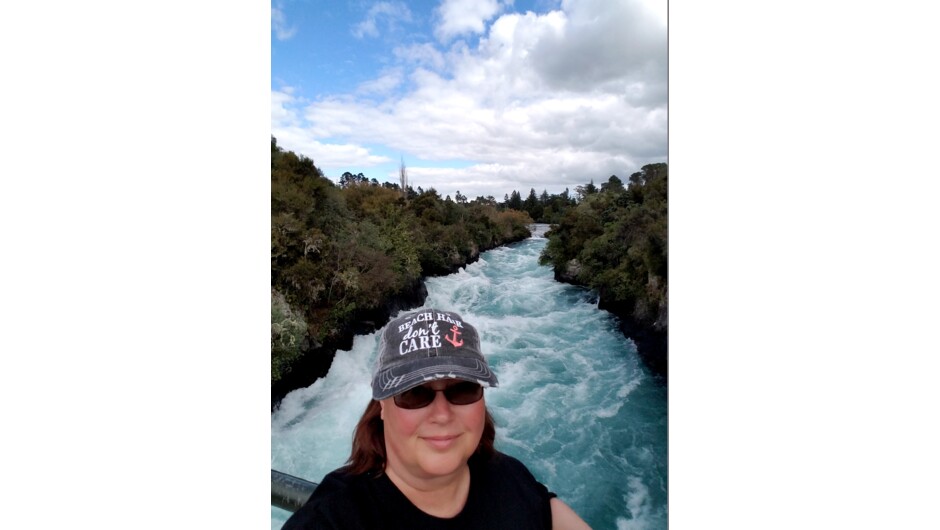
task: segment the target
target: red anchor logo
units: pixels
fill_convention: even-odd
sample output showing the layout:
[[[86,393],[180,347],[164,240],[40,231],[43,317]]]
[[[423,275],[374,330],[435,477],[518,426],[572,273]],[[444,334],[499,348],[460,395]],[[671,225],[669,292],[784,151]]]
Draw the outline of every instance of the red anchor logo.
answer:
[[[463,340],[458,340],[458,336],[461,334],[458,330],[458,328],[455,324],[451,329],[454,335],[453,337],[446,335],[443,337],[455,347],[459,347],[463,345]]]

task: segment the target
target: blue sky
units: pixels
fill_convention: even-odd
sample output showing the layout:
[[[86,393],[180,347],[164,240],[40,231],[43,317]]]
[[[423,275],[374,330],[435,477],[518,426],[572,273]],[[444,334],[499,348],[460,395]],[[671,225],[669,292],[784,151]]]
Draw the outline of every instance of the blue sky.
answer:
[[[500,200],[513,190],[558,193],[593,180],[598,184],[614,173],[623,179],[646,163],[667,161],[666,0],[620,0],[522,1],[474,0],[329,2],[316,0],[274,0],[271,15],[271,129],[280,146],[308,156],[334,181],[345,171],[396,183],[400,160],[404,159],[412,187],[434,188],[442,195],[492,196]]]

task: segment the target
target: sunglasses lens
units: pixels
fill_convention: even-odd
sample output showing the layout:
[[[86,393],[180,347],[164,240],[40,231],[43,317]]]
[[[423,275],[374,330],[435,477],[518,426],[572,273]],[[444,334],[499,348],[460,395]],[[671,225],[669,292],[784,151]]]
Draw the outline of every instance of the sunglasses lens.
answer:
[[[434,399],[435,395],[435,391],[425,386],[417,386],[393,397],[395,404],[401,408],[408,409],[415,409],[424,407],[430,404]]]
[[[457,405],[464,405],[473,403],[480,400],[483,395],[483,387],[479,384],[468,382],[461,382],[447,388],[444,392],[445,396],[450,403]]]
[[[465,405],[475,403],[483,397],[483,388],[480,384],[469,382],[460,382],[446,388],[443,392],[447,401],[455,405]],[[404,409],[415,409],[422,408],[432,403],[435,399],[436,391],[426,386],[417,386],[393,397],[394,401],[397,406]]]

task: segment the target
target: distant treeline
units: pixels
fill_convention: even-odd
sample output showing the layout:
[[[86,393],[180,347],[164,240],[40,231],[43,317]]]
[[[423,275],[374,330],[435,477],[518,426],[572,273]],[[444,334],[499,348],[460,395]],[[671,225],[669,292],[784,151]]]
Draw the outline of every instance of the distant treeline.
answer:
[[[366,332],[370,324],[379,328],[393,311],[410,302],[422,303],[423,277],[453,272],[475,259],[482,251],[529,237],[532,218],[524,212],[502,208],[493,201],[482,198],[470,201],[459,195],[457,201],[441,198],[434,189],[425,190],[368,180],[360,175],[344,174],[338,186],[324,176],[311,159],[280,148],[273,136],[271,140],[271,314],[272,318],[271,361],[272,399],[276,399],[273,388],[294,369],[310,371],[310,355],[332,355],[331,347],[347,344],[354,332]]]

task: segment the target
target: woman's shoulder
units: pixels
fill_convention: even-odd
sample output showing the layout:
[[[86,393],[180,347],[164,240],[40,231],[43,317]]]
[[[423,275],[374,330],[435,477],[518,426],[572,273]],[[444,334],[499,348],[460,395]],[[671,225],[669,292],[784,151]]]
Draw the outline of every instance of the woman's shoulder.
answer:
[[[325,475],[322,481],[316,491],[332,492],[334,490],[341,490],[353,486],[360,481],[364,475],[354,475],[349,473],[343,468],[339,468]]]
[[[550,498],[556,496],[536,479],[526,466],[518,459],[504,453],[497,452],[488,458],[479,458],[471,468],[471,490],[472,504],[476,512],[487,514],[494,521],[499,521],[498,528],[551,528]]]
[[[371,499],[370,484],[375,480],[371,474],[359,475],[350,474],[341,468],[326,475],[316,488],[306,503],[289,518],[281,530],[289,530],[309,528],[327,528],[338,527],[340,521],[357,521],[361,515],[363,505],[367,505]]]
[[[311,496],[310,501],[329,498],[345,499],[351,502],[369,502],[375,494],[375,490],[378,484],[376,473],[354,474],[348,472],[343,467],[327,474]]]

